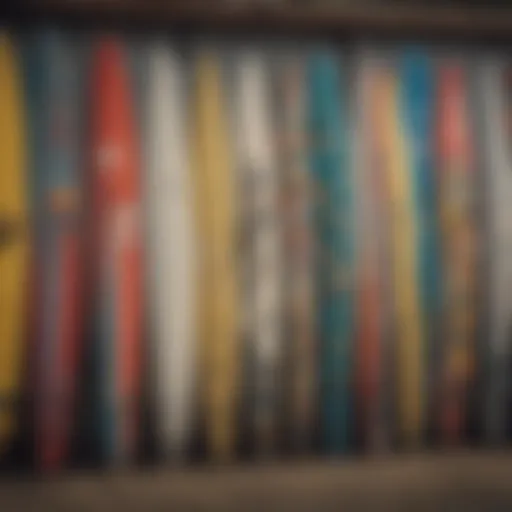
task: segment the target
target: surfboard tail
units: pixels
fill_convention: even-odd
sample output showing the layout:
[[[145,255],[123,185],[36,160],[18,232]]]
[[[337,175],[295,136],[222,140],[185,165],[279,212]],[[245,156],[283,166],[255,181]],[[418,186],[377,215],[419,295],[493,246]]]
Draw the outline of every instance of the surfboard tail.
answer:
[[[53,356],[42,369],[38,391],[39,398],[38,409],[38,442],[36,446],[38,463],[43,471],[59,470],[68,459],[73,426],[74,408],[74,399],[76,391],[76,380],[78,357],[80,350],[81,312],[82,308],[81,295],[82,286],[81,277],[81,254],[80,237],[71,233],[56,237],[54,249],[51,253],[55,256],[52,262],[58,272],[46,269],[49,275],[57,278],[48,285],[56,291],[57,304],[54,328],[51,333],[54,344]],[[48,351],[50,347],[43,347]]]

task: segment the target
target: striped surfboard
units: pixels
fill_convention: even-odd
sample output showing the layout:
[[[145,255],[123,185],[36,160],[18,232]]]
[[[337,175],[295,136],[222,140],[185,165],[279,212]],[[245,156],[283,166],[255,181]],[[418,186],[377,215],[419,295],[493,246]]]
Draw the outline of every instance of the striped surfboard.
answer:
[[[377,274],[377,286],[370,280],[365,283],[378,297],[374,312],[377,325],[374,329],[379,345],[363,344],[358,347],[359,360],[358,375],[362,399],[359,404],[363,408],[361,418],[363,444],[372,449],[384,450],[390,447],[397,434],[396,412],[398,401],[396,390],[396,312],[394,304],[393,241],[392,205],[389,200],[390,188],[386,156],[387,148],[385,142],[386,118],[383,114],[382,103],[389,66],[389,56],[370,47],[362,51],[361,67],[356,84],[358,88],[359,122],[355,135],[363,134],[354,144],[362,156],[355,159],[355,164],[360,170],[357,183],[365,197],[359,200],[361,208],[367,208],[367,213],[359,218],[364,220],[364,231],[358,230],[362,237],[374,236],[375,241],[360,243],[360,264],[368,260],[362,256],[366,250],[376,251],[376,264],[370,257],[369,261],[372,272]],[[365,275],[362,271],[367,267],[360,265],[361,277]],[[371,355],[367,360],[367,346]],[[359,332],[358,336],[365,334],[364,330]],[[362,287],[359,292],[364,296]],[[361,312],[361,321],[365,315]]]
[[[81,126],[82,90],[79,80],[79,56],[74,41],[59,34],[52,32],[41,34],[35,41],[44,71],[38,76],[40,91],[40,109],[32,113],[31,119],[39,118],[40,123],[36,125],[44,147],[38,157],[42,161],[35,177],[36,251],[36,275],[39,300],[37,307],[37,328],[35,382],[36,457],[38,466],[43,470],[59,469],[68,459],[72,432],[80,346],[83,230],[81,226],[82,212],[82,189]]]
[[[379,98],[376,105],[378,109],[379,141],[386,179],[387,200],[389,205],[391,259],[393,315],[395,323],[395,362],[393,367],[396,372],[397,394],[396,402],[397,420],[397,436],[405,446],[412,447],[421,443],[423,420],[422,403],[422,354],[423,346],[419,300],[419,289],[416,268],[416,215],[407,149],[400,109],[400,93],[399,78],[393,66],[389,65],[380,75],[378,87]]]
[[[126,50],[122,42],[114,38],[104,37],[96,42],[92,57],[92,94],[91,121],[93,180],[93,209],[98,282],[96,300],[98,321],[97,358],[99,381],[98,399],[99,409],[101,455],[109,463],[126,463],[135,456],[137,447],[140,385],[142,295],[139,166],[139,152]]]
[[[439,396],[436,385],[439,381],[439,357],[442,316],[440,250],[440,228],[438,220],[437,193],[437,180],[433,157],[435,90],[434,64],[426,52],[420,48],[410,48],[405,50],[399,62],[401,82],[401,110],[409,156],[409,165],[415,210],[417,258],[416,267],[418,275],[421,326],[424,346],[420,348],[418,356],[421,360],[423,379],[421,393],[422,409],[424,417],[423,428],[431,432],[435,405]]]
[[[251,377],[249,397],[251,401],[246,409],[251,418],[249,427],[253,435],[254,446],[260,455],[269,454],[275,451],[278,425],[278,373],[282,348],[281,317],[281,302],[282,298],[281,281],[280,227],[278,221],[278,173],[271,119],[269,69],[262,53],[255,50],[241,50],[237,56],[234,73],[236,129],[238,156],[239,179],[242,184],[243,216],[245,220],[244,233],[244,296],[245,342],[249,345],[247,363],[252,367],[248,372]]]

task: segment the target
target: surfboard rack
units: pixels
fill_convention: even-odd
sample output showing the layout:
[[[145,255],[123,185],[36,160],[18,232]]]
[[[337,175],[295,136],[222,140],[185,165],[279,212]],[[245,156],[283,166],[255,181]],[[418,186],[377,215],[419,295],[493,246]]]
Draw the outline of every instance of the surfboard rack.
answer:
[[[299,2],[294,5],[263,3],[254,6],[247,2],[235,2],[216,0],[18,0],[0,2],[0,21],[4,23],[40,23],[45,22],[86,27],[95,26],[124,26],[133,28],[158,27],[184,32],[217,32],[223,35],[255,33],[270,33],[276,36],[294,34],[336,37],[342,39],[357,36],[395,38],[428,38],[497,42],[512,41],[512,8],[500,7],[423,6],[398,3],[394,5],[365,5],[361,2],[340,6],[309,6]]]

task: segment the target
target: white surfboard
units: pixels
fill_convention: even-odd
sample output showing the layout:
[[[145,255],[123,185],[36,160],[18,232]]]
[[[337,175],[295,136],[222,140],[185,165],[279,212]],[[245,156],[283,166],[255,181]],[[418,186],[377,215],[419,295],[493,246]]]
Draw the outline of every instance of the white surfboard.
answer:
[[[149,78],[147,94],[147,145],[146,196],[148,247],[146,258],[147,266],[150,325],[152,336],[152,368],[156,414],[156,433],[158,449],[167,456],[178,457],[186,451],[192,429],[195,385],[196,313],[195,301],[196,265],[193,194],[188,157],[188,145],[185,106],[185,66],[181,57],[171,48],[162,43],[156,43],[149,48]]]
[[[238,181],[242,184],[240,200],[244,222],[244,290],[244,319],[245,343],[249,344],[248,374],[253,376],[250,385],[248,409],[250,428],[253,432],[256,449],[261,453],[273,451],[277,427],[278,379],[281,344],[281,276],[280,241],[278,218],[278,171],[272,130],[269,68],[263,55],[247,48],[238,54],[234,72],[234,121],[237,150],[237,163]]]
[[[510,215],[510,207],[512,203],[512,166],[507,137],[506,114],[505,66],[499,59],[487,57],[481,64],[480,73],[480,94],[482,102],[482,123],[484,138],[486,185],[486,208],[488,240],[488,282],[489,330],[488,334],[489,346],[489,356],[486,371],[485,427],[487,439],[492,442],[502,442],[506,439],[510,391],[509,372],[510,355],[512,347],[510,341],[512,326],[512,222]]]

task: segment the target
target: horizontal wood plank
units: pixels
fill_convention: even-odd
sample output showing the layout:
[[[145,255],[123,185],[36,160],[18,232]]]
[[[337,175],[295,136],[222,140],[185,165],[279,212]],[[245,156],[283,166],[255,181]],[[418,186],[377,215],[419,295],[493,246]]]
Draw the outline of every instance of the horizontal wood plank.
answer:
[[[512,454],[508,452],[463,452],[455,454],[399,455],[380,458],[369,457],[345,460],[274,463],[231,467],[187,469],[148,469],[133,471],[121,471],[74,473],[53,478],[0,481],[0,507],[2,511],[92,511],[99,512],[115,510],[338,510],[422,511],[461,510],[467,511],[512,510]]]
[[[225,33],[270,32],[276,34],[309,34],[345,37],[357,35],[403,37],[440,37],[495,41],[512,39],[512,8],[454,7],[369,4],[363,1],[337,6],[327,6],[289,5],[285,2],[262,2],[257,5],[245,2],[213,0],[18,0],[14,2],[0,2],[0,16],[5,20],[15,22],[53,22],[72,24],[117,24],[135,27],[156,26],[188,30],[210,30]]]

